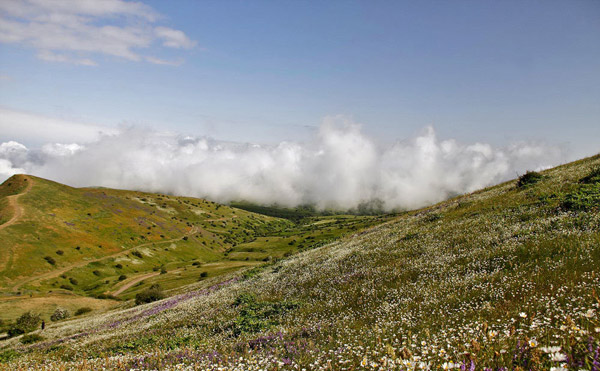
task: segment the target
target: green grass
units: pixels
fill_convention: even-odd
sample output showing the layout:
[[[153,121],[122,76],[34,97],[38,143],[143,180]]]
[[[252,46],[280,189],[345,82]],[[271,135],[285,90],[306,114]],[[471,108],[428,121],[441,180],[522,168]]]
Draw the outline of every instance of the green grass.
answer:
[[[73,188],[36,177],[14,176],[0,186],[0,214],[5,219],[9,218],[14,209],[7,204],[6,196],[25,191],[26,179],[33,183],[31,190],[21,195],[18,202],[24,209],[24,216],[16,223],[0,231],[0,237],[8,249],[0,250],[0,290],[6,295],[40,295],[58,293],[94,297],[104,297],[125,284],[120,277],[124,275],[133,279],[161,269],[167,270],[165,274],[149,278],[119,294],[120,299],[130,299],[153,284],[159,284],[168,291],[200,280],[197,263],[211,277],[258,265],[318,246],[344,235],[375,224],[390,217],[321,216],[304,218],[297,223],[226,206],[202,199],[101,188]],[[20,311],[16,311],[7,318],[17,316]]]

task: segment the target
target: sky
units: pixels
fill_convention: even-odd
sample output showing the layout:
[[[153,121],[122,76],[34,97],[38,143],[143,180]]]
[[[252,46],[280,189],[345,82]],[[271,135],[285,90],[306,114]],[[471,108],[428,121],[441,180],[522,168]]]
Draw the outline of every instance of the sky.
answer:
[[[374,197],[389,199],[393,207],[423,204],[508,178],[526,167],[543,168],[600,152],[600,2],[596,1],[305,1],[128,1],[4,0],[0,2],[0,170],[0,181],[18,171],[32,172],[80,186],[92,180],[106,185],[178,192],[223,200],[240,197],[269,202],[269,194],[240,190],[249,181],[281,195],[273,200],[293,204],[307,201],[338,205],[353,205]],[[165,160],[156,153],[145,153],[147,143],[136,142],[139,136],[165,144],[170,166],[195,165],[217,160],[206,153],[228,152],[227,172],[238,175],[237,181],[225,176],[215,184],[205,184],[192,176],[185,185],[158,182],[159,170],[151,165]],[[91,179],[85,168],[100,169],[103,162],[127,163],[123,158],[98,148],[120,146],[117,152],[131,150],[127,164],[142,164],[151,169],[126,181],[125,168]],[[415,157],[430,157],[433,168],[461,176],[455,183],[438,184],[430,178],[418,179]],[[325,196],[317,180],[334,171],[331,185],[342,180],[354,185],[346,197]],[[259,169],[240,178],[239,164],[253,159],[252,148],[262,148],[266,160]],[[294,174],[267,187],[260,179],[274,180],[270,166],[289,166]],[[182,159],[180,151],[192,141],[208,143],[194,157]],[[296,149],[289,163],[276,165],[279,147],[293,144]],[[403,182],[430,190],[414,204],[408,202],[414,194],[398,185]],[[316,169],[314,164],[328,148],[337,153],[326,166]],[[337,175],[355,153],[363,153],[355,160],[365,166]],[[453,167],[458,156],[472,164],[466,174]],[[481,160],[494,171],[478,180],[472,172],[480,173]],[[361,184],[365,169],[377,169],[370,184]],[[388,159],[402,147],[403,160]],[[294,177],[313,177],[308,185]],[[233,190],[223,193],[224,183]]]

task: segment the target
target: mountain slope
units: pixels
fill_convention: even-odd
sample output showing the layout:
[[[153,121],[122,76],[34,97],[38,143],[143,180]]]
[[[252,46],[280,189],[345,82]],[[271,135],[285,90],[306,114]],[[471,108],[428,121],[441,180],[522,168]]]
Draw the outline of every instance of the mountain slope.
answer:
[[[18,291],[32,283],[38,283],[87,266],[96,264],[93,271],[101,271],[101,275],[93,275],[86,280],[86,272],[76,272],[70,277],[81,283],[77,285],[64,281],[62,285],[78,286],[119,275],[144,271],[158,265],[176,260],[212,262],[221,259],[223,254],[233,244],[251,241],[258,235],[290,226],[289,222],[223,206],[205,200],[109,189],[73,188],[33,176],[15,175],[0,185],[0,199],[5,201],[0,213],[4,222],[0,227],[0,239],[4,242],[0,253],[0,284],[4,290]],[[119,264],[122,268],[107,267],[108,262]],[[231,224],[236,228],[225,228],[217,222]]]
[[[159,302],[97,316],[60,322],[36,333],[45,338],[35,345],[21,345],[18,337],[4,342],[1,357],[10,362],[6,367],[45,367],[131,369],[308,369],[431,369],[461,367],[465,369],[598,369],[600,349],[599,289],[600,243],[600,155],[528,176],[520,187],[513,181],[405,214],[389,222],[322,247],[297,254],[286,260],[239,274],[217,277],[181,289],[179,294]]]

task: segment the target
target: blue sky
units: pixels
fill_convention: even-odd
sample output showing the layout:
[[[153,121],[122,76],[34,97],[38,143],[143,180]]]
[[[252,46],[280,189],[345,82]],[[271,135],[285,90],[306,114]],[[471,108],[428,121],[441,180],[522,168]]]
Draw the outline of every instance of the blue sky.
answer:
[[[394,141],[409,137],[432,124],[440,136],[466,142],[484,142],[502,146],[523,139],[568,146],[576,155],[598,152],[600,132],[600,1],[340,1],[318,2],[279,1],[144,1],[145,7],[113,12],[84,9],[79,13],[95,26],[115,25],[121,27],[166,28],[186,34],[169,47],[159,38],[127,46],[140,57],[105,50],[101,40],[83,40],[84,47],[67,51],[54,40],[39,40],[29,34],[0,39],[0,105],[5,109],[81,123],[112,127],[124,123],[196,135],[207,135],[223,140],[274,143],[283,140],[306,140],[327,116],[341,114],[362,125],[364,132],[379,141]],[[19,12],[4,1],[2,17],[25,25],[39,21],[30,14],[48,12],[32,7]],[[4,121],[0,141],[15,140],[36,144],[31,135],[19,137],[17,123]],[[147,56],[176,65],[154,64]],[[49,9],[63,16],[73,10]]]

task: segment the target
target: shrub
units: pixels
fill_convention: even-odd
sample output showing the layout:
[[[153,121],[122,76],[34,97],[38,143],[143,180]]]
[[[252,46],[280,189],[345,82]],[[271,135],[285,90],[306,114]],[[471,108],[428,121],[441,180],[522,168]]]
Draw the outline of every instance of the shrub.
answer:
[[[75,313],[76,316],[82,315],[88,313],[92,311],[93,310],[89,307],[82,307],[78,309],[77,310]]]
[[[133,255],[141,259],[143,258],[143,255],[138,251],[133,251],[132,254]]]
[[[580,179],[580,183],[588,184],[599,183],[600,183],[600,165],[595,167],[594,167],[590,173],[584,177]]]
[[[69,278],[70,283],[73,285],[77,285],[78,283],[78,281],[74,278],[70,277],[72,278]]]
[[[62,284],[60,287],[60,288],[71,291],[73,290],[73,287],[67,284]]]
[[[40,341],[44,339],[45,338],[37,334],[27,334],[22,337],[20,341],[23,344],[31,344]]]
[[[56,263],[55,259],[49,256],[47,256],[43,258],[50,264],[53,265],[57,264]]]
[[[25,333],[27,333],[37,329],[41,322],[42,321],[39,315],[31,312],[26,312],[19,317],[16,321],[14,325],[9,329],[8,334],[11,337]]]
[[[543,177],[540,173],[533,171],[527,171],[527,172],[519,177],[517,183],[517,187],[520,187],[519,188],[534,184],[540,181]]]
[[[120,281],[122,281],[126,279],[128,277],[125,275],[120,275],[118,279]]]
[[[122,264],[117,264],[116,263],[115,268],[120,269],[121,269],[123,268]]]
[[[65,252],[61,250],[57,250],[56,253],[57,255],[61,255],[61,257],[64,253]]]
[[[163,266],[161,266],[160,270],[160,274],[166,274],[167,272],[166,268]]]
[[[576,190],[565,195],[562,204],[563,208],[567,210],[582,211],[594,209],[598,208],[600,204],[600,183],[596,183],[592,184],[584,184]]]
[[[242,293],[234,301],[233,306],[240,308],[240,313],[234,321],[233,330],[234,335],[238,336],[243,333],[252,333],[261,331],[268,328],[279,324],[278,317],[298,307],[298,303],[292,302],[275,302],[259,301],[254,295],[247,293]]]
[[[200,276],[200,277],[204,278],[208,276],[208,272],[205,271],[201,273]]]
[[[66,309],[58,307],[50,317],[51,321],[59,321],[70,317],[70,313]]]
[[[136,305],[153,302],[164,298],[164,295],[159,285],[152,285],[150,288],[140,293],[136,294],[135,301]]]

